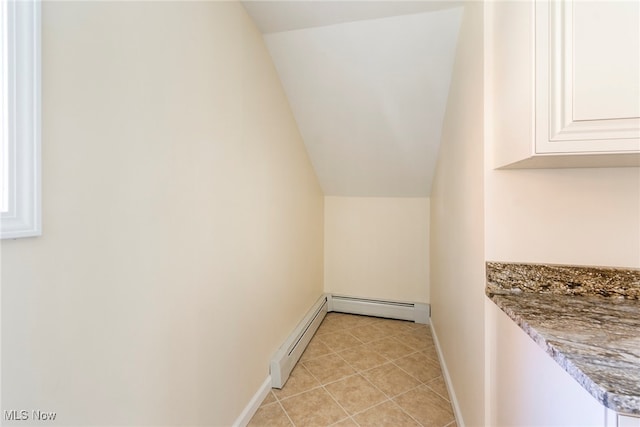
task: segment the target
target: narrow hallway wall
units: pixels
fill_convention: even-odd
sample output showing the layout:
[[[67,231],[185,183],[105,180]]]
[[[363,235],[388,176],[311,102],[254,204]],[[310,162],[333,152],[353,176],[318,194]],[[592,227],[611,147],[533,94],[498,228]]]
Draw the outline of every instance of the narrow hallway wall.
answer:
[[[37,409],[57,412],[55,424],[68,426],[117,425],[231,425],[268,375],[269,359],[323,291],[323,196],[261,36],[239,2],[43,2],[43,115],[43,237],[2,242],[2,409]]]
[[[459,426],[485,426],[484,411],[485,398],[484,387],[484,192],[483,184],[484,164],[483,129],[483,6],[481,2],[466,2],[443,129],[443,135],[431,197],[431,288],[432,326],[438,339],[451,380],[460,412]]]

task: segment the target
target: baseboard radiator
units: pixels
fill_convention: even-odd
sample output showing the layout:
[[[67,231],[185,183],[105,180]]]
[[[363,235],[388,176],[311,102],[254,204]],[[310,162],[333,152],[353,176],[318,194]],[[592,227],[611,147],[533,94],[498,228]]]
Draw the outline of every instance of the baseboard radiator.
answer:
[[[291,372],[317,330],[328,311],[328,297],[324,294],[314,305],[302,321],[298,325],[294,331],[280,348],[271,361],[270,372],[273,388],[282,388],[286,382]]]
[[[329,311],[380,317],[412,321],[416,323],[428,324],[430,316],[430,307],[428,304],[400,302],[394,301],[370,299],[336,295],[328,295]]]

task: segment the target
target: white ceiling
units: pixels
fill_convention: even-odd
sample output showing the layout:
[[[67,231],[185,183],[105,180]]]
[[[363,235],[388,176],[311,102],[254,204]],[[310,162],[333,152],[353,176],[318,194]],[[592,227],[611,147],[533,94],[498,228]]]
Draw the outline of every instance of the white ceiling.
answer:
[[[428,197],[436,161],[462,12],[457,3],[415,1],[411,2],[386,1],[332,2],[317,0],[300,2],[268,1],[243,3],[262,31],[318,177],[326,195],[343,196]]]
[[[464,1],[454,0],[427,1],[423,0],[398,1],[336,0],[332,1],[324,0],[291,0],[287,1],[256,0],[241,2],[263,34],[349,22],[425,12],[429,12],[461,6]]]

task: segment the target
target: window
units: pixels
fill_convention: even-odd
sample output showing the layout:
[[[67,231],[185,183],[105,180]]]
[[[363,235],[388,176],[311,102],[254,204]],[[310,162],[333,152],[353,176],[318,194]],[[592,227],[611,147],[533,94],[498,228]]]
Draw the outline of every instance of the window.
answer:
[[[40,192],[41,183],[40,172],[40,1],[28,1],[0,0],[0,150],[0,188],[1,238],[13,238],[41,235]]]

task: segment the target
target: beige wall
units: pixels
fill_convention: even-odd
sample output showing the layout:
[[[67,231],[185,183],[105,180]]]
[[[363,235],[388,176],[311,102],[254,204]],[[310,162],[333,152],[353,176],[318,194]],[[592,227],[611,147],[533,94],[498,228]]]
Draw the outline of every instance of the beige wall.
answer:
[[[285,97],[261,37],[239,2],[44,2],[43,7],[43,237],[2,242],[2,409],[39,409],[57,412],[58,425],[231,425],[267,376],[270,357],[323,291],[323,198]]]
[[[429,290],[429,198],[325,197],[325,291],[342,295],[428,303]]]
[[[496,171],[488,164],[486,176],[486,254],[487,260],[502,261],[611,266],[640,268],[640,168],[519,170]]]
[[[483,32],[482,2],[468,2],[465,7],[443,130],[443,135],[431,197],[431,289],[432,323],[449,373],[460,412],[459,425],[484,426],[484,305],[483,176],[484,172],[483,133]]]

